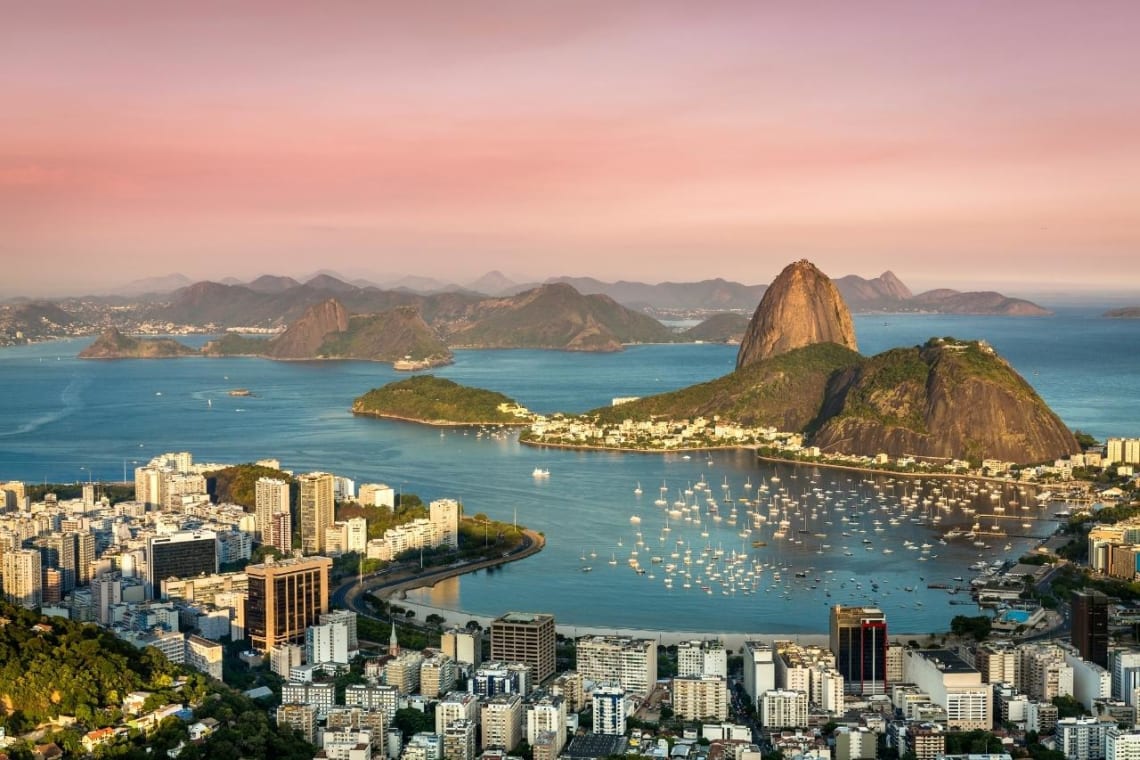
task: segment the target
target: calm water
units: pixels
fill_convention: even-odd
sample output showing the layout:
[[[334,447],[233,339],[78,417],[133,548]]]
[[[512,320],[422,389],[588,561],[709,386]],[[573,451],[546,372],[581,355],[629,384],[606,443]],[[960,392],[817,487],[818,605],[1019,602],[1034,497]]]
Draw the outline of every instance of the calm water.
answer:
[[[954,614],[974,609],[950,605],[947,591],[925,587],[968,575],[967,565],[1020,551],[1048,528],[1026,494],[941,494],[964,503],[939,510],[936,494],[922,490],[908,512],[902,483],[868,482],[852,474],[760,466],[744,453],[718,453],[709,458],[541,450],[500,439],[354,417],[346,411],[355,395],[401,376],[385,365],[360,362],[278,363],[254,359],[185,359],[161,361],[81,362],[73,357],[88,341],[68,341],[0,351],[0,479],[49,480],[121,479],[125,470],[165,450],[191,450],[199,461],[241,462],[271,455],[293,470],[329,469],[364,482],[382,480],[429,498],[456,496],[473,512],[519,521],[546,532],[549,548],[533,559],[424,593],[424,599],[482,614],[496,614],[508,608],[547,610],[574,624],[735,631],[825,631],[827,604],[876,602],[885,608],[895,631],[941,630]],[[934,335],[987,339],[1022,372],[1069,425],[1099,436],[1139,434],[1140,422],[1136,380],[1140,375],[1140,322],[1100,320],[1091,313],[1069,309],[1050,319],[1019,319],[892,315],[855,318],[863,353],[922,342]],[[735,348],[715,345],[640,346],[612,356],[531,351],[459,352],[456,363],[437,372],[456,381],[502,391],[538,411],[578,411],[607,404],[613,396],[647,395],[719,376],[733,367]],[[987,533],[997,524],[1008,536],[978,536],[985,548],[958,537],[942,545],[938,539],[953,525],[967,531],[976,520]],[[653,505],[664,482],[668,501],[701,506],[701,512],[679,510],[664,533],[667,508]],[[665,586],[666,563],[683,567],[685,549],[690,549],[689,590],[676,570],[671,589]],[[758,500],[765,522],[744,538],[739,533],[751,520],[744,498]],[[771,538],[779,518],[789,519],[788,539]],[[634,574],[627,560],[636,547],[645,575]],[[226,391],[248,386],[257,396],[233,399]],[[737,524],[730,527],[728,496],[738,504]],[[707,512],[710,495],[719,503],[720,523]],[[551,469],[548,481],[530,477],[535,466]],[[692,488],[703,479],[709,492]],[[733,551],[747,556],[732,564]]]

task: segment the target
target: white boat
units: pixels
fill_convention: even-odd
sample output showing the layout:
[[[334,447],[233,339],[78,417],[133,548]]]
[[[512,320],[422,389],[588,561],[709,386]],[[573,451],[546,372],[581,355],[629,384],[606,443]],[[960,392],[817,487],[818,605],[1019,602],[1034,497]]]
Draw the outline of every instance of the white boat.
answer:
[[[546,478],[550,476],[550,470],[537,467],[532,471],[532,476],[535,478]]]
[[[639,480],[634,490],[634,494],[639,496],[642,495],[643,491],[640,485],[640,484]]]

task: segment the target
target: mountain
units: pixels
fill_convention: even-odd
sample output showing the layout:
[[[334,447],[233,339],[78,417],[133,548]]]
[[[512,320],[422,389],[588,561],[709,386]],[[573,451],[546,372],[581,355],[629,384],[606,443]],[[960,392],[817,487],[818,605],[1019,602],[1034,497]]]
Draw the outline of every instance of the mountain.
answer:
[[[355,286],[341,279],[330,274],[326,274],[322,273],[315,276],[303,283],[310,289],[337,294],[341,294],[353,292],[359,289]]]
[[[101,333],[97,339],[78,354],[79,358],[87,359],[168,358],[183,356],[199,355],[198,351],[169,338],[144,339],[123,335],[116,327],[109,327]]]
[[[734,313],[721,313],[713,315],[699,324],[684,331],[679,334],[683,339],[694,341],[718,342],[727,343],[738,343],[742,340],[750,322],[749,318],[743,315]]]
[[[518,284],[511,280],[499,271],[495,270],[485,274],[481,277],[466,286],[468,290],[493,296],[509,295],[513,293]]]
[[[275,294],[284,292],[292,288],[299,287],[301,283],[290,277],[267,275],[263,275],[245,285],[250,290],[257,293],[266,293]]]
[[[812,443],[823,450],[869,454],[885,452],[893,457],[908,456],[980,460],[988,458],[1025,463],[1048,461],[1080,451],[1074,436],[1021,376],[986,343],[934,338],[923,346],[890,350],[841,372],[832,379]]]
[[[513,297],[483,300],[473,305],[467,315],[469,323],[445,335],[449,345],[485,348],[542,348],[584,351],[620,351],[623,343],[642,342],[671,342],[676,339],[665,326],[650,317],[631,311],[604,295],[583,295],[567,284],[547,284]]]
[[[38,301],[24,303],[0,305],[0,346],[7,345],[59,335],[67,332],[69,328],[83,326],[84,322],[81,318],[66,311],[53,303]]]
[[[452,362],[452,353],[413,307],[401,307],[376,314],[350,316],[346,330],[327,334],[317,350],[320,356],[328,358],[347,358],[394,362],[402,360],[417,362],[422,366],[435,366]]]
[[[770,285],[756,309],[739,348],[736,367],[740,368],[793,349],[817,343],[829,342],[857,350],[852,319],[843,298],[831,280],[809,261],[801,260],[787,266]]]
[[[680,309],[719,310],[750,310],[763,294],[765,285],[749,286],[719,278],[689,283],[664,282],[653,285],[637,282],[621,281],[609,283],[592,278],[558,277],[547,282],[569,284],[583,294],[603,294],[628,307],[674,310]]]
[[[184,275],[176,273],[167,275],[138,279],[118,287],[113,291],[116,295],[131,296],[136,296],[148,294],[158,294],[169,293],[189,285],[193,282]]]
[[[327,335],[346,331],[348,327],[348,312],[340,302],[335,299],[329,299],[323,302],[309,307],[300,319],[290,324],[284,332],[269,342],[267,356],[282,359],[311,359],[320,355],[319,350]]]
[[[1124,319],[1135,319],[1140,318],[1140,306],[1130,307],[1116,308],[1105,312],[1102,316],[1107,318]]]
[[[847,275],[834,281],[845,302],[852,311],[871,311],[896,309],[904,302],[912,298],[913,294],[892,271],[888,271],[873,279],[865,279],[856,275]]]
[[[501,393],[460,385],[452,381],[430,375],[419,375],[373,389],[353,401],[352,410],[353,414],[410,420],[439,425],[478,425],[489,424],[528,425],[528,417],[521,417],[507,410],[519,408],[517,402]]]
[[[625,419],[687,419],[716,416],[749,426],[770,426],[783,431],[800,431],[812,427],[827,401],[827,391],[832,378],[838,373],[861,364],[865,359],[854,351],[834,343],[815,343],[745,366],[717,379],[668,393],[647,397],[615,407],[605,407],[588,412],[604,421],[619,422]]]
[[[906,301],[909,310],[928,311],[950,314],[1019,316],[1050,316],[1052,312],[1027,300],[1006,297],[999,293],[990,291],[970,292],[961,292],[949,289],[937,289],[922,293]]]

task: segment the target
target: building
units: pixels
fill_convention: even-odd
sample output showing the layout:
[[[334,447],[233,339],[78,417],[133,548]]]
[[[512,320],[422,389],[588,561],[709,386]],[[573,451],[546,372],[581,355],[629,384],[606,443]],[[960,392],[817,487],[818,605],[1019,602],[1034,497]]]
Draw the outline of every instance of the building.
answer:
[[[566,702],[568,713],[578,713],[585,709],[586,703],[583,677],[576,671],[563,671],[552,681],[549,687],[550,693],[563,697]]]
[[[292,552],[293,542],[293,524],[291,511],[278,512],[272,516],[272,531],[270,544],[284,555],[288,555]]]
[[[319,621],[321,625],[338,625],[345,628],[347,639],[347,645],[350,657],[359,650],[359,645],[357,631],[357,613],[350,610],[334,610],[320,615]]]
[[[743,652],[743,683],[746,693],[752,698],[754,707],[758,709],[760,696],[765,692],[776,688],[774,656],[774,649],[770,643],[757,641],[745,641]]]
[[[1073,695],[1074,679],[1073,669],[1065,661],[1066,652],[1059,646],[1043,644],[1020,647],[1021,659],[1021,690],[1034,700],[1044,702],[1050,702],[1058,696],[1069,696]]]
[[[435,730],[437,734],[443,734],[446,727],[456,721],[468,721],[473,725],[477,724],[479,717],[479,699],[475,695],[465,692],[454,691],[449,693],[437,703],[435,715]]]
[[[273,528],[273,516],[283,512],[287,514],[290,510],[290,491],[288,482],[280,479],[265,477],[260,477],[256,483],[255,488],[255,509],[256,527],[255,538],[259,543],[277,546],[272,532]]]
[[[1140,732],[1135,729],[1121,729],[1113,725],[1106,731],[1105,752],[1105,760],[1140,760]]]
[[[835,654],[837,668],[845,683],[845,693],[859,695],[886,694],[886,672],[888,641],[886,617],[881,609],[872,607],[847,607],[836,605],[831,608],[830,625],[830,649]]]
[[[488,661],[476,668],[469,682],[469,690],[473,693],[484,698],[503,693],[513,693],[526,696],[530,690],[531,679],[529,666],[524,663],[505,663],[493,661]]]
[[[42,605],[42,569],[40,552],[33,549],[17,549],[2,552],[2,562],[0,562],[0,578],[5,598],[13,604],[32,609]]]
[[[476,755],[477,725],[474,720],[459,719],[448,723],[442,732],[443,738],[443,760],[474,760]]]
[[[710,641],[697,641],[681,642],[677,649],[677,676],[695,676],[708,675],[719,676],[727,678],[727,655],[723,643],[717,640]]]
[[[395,687],[400,694],[405,696],[416,692],[420,686],[420,680],[421,666],[425,658],[421,652],[413,651],[400,651],[389,660],[384,668],[384,684]]]
[[[246,604],[246,626],[252,647],[265,653],[285,643],[300,643],[304,641],[306,628],[319,622],[320,616],[328,612],[329,596],[329,583],[332,560],[326,557],[310,557],[289,559],[246,567],[249,588]]]
[[[479,665],[482,660],[482,633],[478,630],[456,629],[443,632],[441,642],[441,651],[458,663],[474,667]]]
[[[304,554],[321,554],[325,548],[325,530],[334,523],[334,477],[327,473],[315,472],[302,475],[297,478],[299,488],[298,509],[301,527],[301,549]]]
[[[319,624],[310,626],[305,629],[305,659],[308,664],[330,663],[347,664],[349,660],[348,631],[346,626],[329,623],[323,625]]]
[[[346,686],[344,701],[347,707],[356,707],[366,710],[378,710],[384,713],[389,724],[393,721],[399,706],[400,693],[396,688],[388,685],[379,685],[354,684]]]
[[[598,734],[615,735],[623,736],[626,732],[626,720],[628,707],[624,689],[619,684],[608,684],[595,689],[592,695],[593,717],[593,732]]]
[[[223,680],[223,670],[224,648],[220,643],[206,639],[196,635],[188,635],[185,642],[185,663],[219,681]]]
[[[759,699],[759,710],[760,724],[767,730],[782,728],[806,728],[808,724],[808,695],[803,691],[770,690],[763,693]]]
[[[395,492],[393,488],[385,484],[362,484],[359,489],[358,502],[364,506],[385,507],[389,509],[393,509],[395,505]]]
[[[540,684],[555,673],[555,622],[551,614],[510,612],[492,621],[489,627],[491,659],[506,662],[523,662],[530,666],[535,682]]]
[[[414,734],[404,747],[403,752],[400,756],[401,760],[443,760],[443,737],[437,734],[428,733],[427,732]]]
[[[947,717],[946,725],[949,730],[991,730],[993,723],[992,717],[993,701],[991,685],[982,682],[980,672],[966,663],[957,655],[946,649],[906,650],[905,678],[931,697],[932,702],[945,710]]]
[[[834,732],[835,744],[835,760],[874,760],[877,756],[877,734],[864,727],[839,726]]]
[[[525,712],[522,698],[516,694],[499,694],[481,703],[482,745],[484,749],[496,748],[508,752],[516,747],[524,737],[523,731],[525,718]]]
[[[974,664],[981,674],[982,681],[986,683],[1005,683],[1020,688],[1021,682],[1021,655],[1015,648],[991,643],[985,643],[978,646],[974,654]]]
[[[335,692],[335,684],[331,682],[320,683],[295,682],[291,681],[282,686],[282,704],[297,703],[311,705],[317,708],[317,720],[324,720],[328,712],[336,707]]]
[[[677,677],[673,681],[673,691],[672,695],[674,714],[682,720],[700,720],[711,719],[717,721],[728,720],[728,695],[727,682],[723,676],[698,676]]]
[[[927,724],[908,728],[905,738],[905,750],[914,754],[917,760],[933,760],[945,755],[946,741],[946,734],[939,726]]]
[[[576,649],[576,670],[584,679],[600,683],[618,682],[628,693],[646,696],[653,687],[657,679],[657,645],[654,639],[639,639],[611,636],[586,636],[578,639]]]
[[[276,721],[278,726],[287,726],[297,731],[311,744],[316,744],[317,709],[313,705],[298,703],[286,703],[278,707],[276,713]]]
[[[443,654],[437,654],[423,660],[420,667],[420,692],[425,698],[434,699],[454,689],[458,675],[458,667],[454,660]]]
[[[1091,589],[1074,591],[1071,598],[1072,615],[1072,644],[1080,651],[1081,658],[1106,668],[1108,664],[1108,597],[1101,592]]]
[[[1093,717],[1071,717],[1058,720],[1056,724],[1056,749],[1064,753],[1068,760],[1104,760],[1105,756],[1108,728],[1114,724],[1102,722]]]
[[[549,745],[544,744],[544,753],[548,752],[557,757],[565,745],[567,730],[567,717],[565,701],[561,697],[544,694],[531,701],[527,706],[526,717],[526,740],[533,747],[538,746],[540,737],[549,735]]]
[[[438,538],[435,544],[454,548],[458,547],[458,524],[462,506],[454,499],[439,499],[429,503],[429,521],[432,526],[434,535]]]
[[[218,573],[217,535],[214,531],[203,530],[199,531],[181,531],[167,535],[151,536],[147,541],[148,555],[147,596],[152,599],[161,592],[161,581],[171,578],[188,578],[200,575],[212,575]]]

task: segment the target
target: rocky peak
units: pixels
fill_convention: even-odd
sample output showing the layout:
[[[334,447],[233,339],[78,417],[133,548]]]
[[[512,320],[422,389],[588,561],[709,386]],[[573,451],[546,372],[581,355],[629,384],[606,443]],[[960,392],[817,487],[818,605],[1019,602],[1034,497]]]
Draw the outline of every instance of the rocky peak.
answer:
[[[909,299],[913,297],[913,293],[909,289],[892,271],[888,270],[881,274],[877,279],[880,291],[885,296],[901,300]]]
[[[271,341],[270,355],[276,358],[312,358],[328,333],[345,332],[348,328],[349,322],[347,310],[337,299],[331,298],[309,307],[299,319],[288,326],[284,333]]]
[[[736,365],[738,369],[779,354],[812,344],[831,342],[857,351],[853,323],[847,306],[834,283],[811,262],[802,259],[787,266],[768,287],[753,316],[740,346]]]

